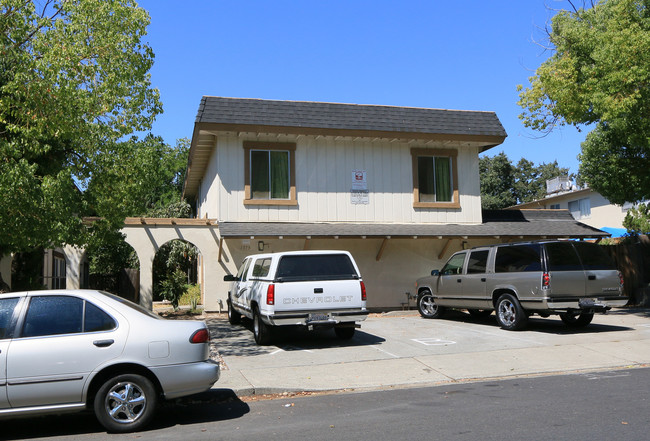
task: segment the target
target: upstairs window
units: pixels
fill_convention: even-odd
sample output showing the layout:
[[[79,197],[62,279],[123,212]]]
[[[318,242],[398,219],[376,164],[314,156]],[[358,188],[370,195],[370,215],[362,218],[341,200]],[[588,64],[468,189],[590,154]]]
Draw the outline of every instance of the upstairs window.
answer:
[[[568,202],[568,208],[575,220],[577,220],[590,217],[591,215],[590,198],[585,198],[577,200]]]
[[[249,205],[296,205],[295,180],[295,144],[288,143],[244,142],[245,160],[245,197],[244,204]]]
[[[411,149],[413,163],[414,207],[419,208],[460,208],[457,183],[457,151],[453,150],[429,149]]]

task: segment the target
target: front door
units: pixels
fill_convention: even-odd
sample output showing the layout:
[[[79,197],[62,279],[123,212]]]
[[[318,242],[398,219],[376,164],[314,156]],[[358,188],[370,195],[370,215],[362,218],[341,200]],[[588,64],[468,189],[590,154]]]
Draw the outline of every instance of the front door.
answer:
[[[83,388],[90,373],[122,352],[128,333],[128,325],[123,319],[119,326],[113,316],[118,316],[114,310],[110,315],[98,307],[75,296],[59,295],[46,295],[31,297],[22,328],[12,341],[7,356],[7,396],[12,408],[18,407],[73,403],[81,403]]]
[[[7,368],[7,353],[11,341],[10,339],[12,331],[14,311],[19,301],[19,297],[14,297],[12,298],[4,298],[0,299],[0,409],[7,408],[9,407],[9,403],[7,397],[6,366]]]
[[[463,278],[464,280],[463,270],[466,252],[461,252],[453,255],[441,270],[438,280],[436,303],[442,306],[450,305],[451,306],[461,306],[465,303],[462,295],[463,287]]]

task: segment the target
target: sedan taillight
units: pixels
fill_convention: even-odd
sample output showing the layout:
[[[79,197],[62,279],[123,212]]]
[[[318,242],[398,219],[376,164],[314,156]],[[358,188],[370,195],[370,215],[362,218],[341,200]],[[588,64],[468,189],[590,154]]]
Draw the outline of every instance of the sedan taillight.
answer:
[[[209,342],[210,338],[210,337],[209,333],[207,329],[203,328],[198,330],[194,332],[190,338],[190,343],[204,343]]]

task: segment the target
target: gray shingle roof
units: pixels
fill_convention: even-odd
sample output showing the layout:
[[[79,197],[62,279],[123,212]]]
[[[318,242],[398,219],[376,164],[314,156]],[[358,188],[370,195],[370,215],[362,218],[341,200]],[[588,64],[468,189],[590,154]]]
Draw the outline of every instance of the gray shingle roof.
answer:
[[[459,135],[507,137],[506,132],[494,112],[451,110],[420,108],[314,102],[286,101],[215,97],[204,96],[201,101],[195,123],[208,123],[230,125],[268,126],[283,127],[330,129],[337,130]]]
[[[415,236],[422,237],[457,237],[461,236],[476,237],[517,237],[522,236],[528,238],[557,237],[588,238],[607,237],[609,234],[574,220],[567,210],[484,210],[483,215],[483,223],[476,225],[446,224],[389,224],[367,223],[316,223],[276,222],[220,222],[218,226],[222,237],[272,236],[301,237],[337,236],[341,237],[380,236],[403,237]]]

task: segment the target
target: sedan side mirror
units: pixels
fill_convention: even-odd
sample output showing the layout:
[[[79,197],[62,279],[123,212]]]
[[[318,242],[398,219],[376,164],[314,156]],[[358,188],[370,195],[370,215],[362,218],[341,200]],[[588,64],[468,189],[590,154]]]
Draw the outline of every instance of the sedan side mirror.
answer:
[[[225,275],[223,279],[226,282],[232,282],[240,280],[234,275],[230,274],[227,275]]]
[[[439,270],[435,269],[431,271],[431,275],[434,276],[439,276],[440,272]]]

